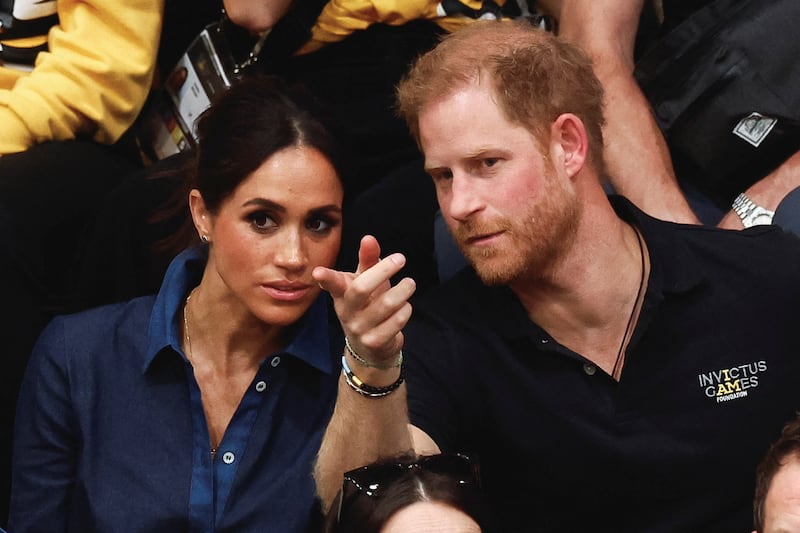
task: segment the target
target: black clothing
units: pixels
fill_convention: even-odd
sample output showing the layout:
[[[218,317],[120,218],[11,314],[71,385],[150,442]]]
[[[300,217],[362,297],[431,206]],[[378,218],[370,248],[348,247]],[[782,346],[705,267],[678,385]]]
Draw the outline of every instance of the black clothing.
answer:
[[[406,368],[411,422],[429,434],[443,451],[476,452],[481,462],[485,489],[509,531],[721,532],[750,531],[755,465],[800,405],[800,306],[800,239],[765,226],[737,232],[663,222],[650,218],[620,198],[614,201],[620,215],[639,227],[647,244],[652,266],[642,311],[632,337],[619,383],[532,322],[514,294],[506,287],[486,288],[469,267],[424,297],[406,331]]]
[[[138,163],[135,157],[129,157],[123,144],[108,146],[86,140],[41,143],[19,153],[8,154],[0,158],[0,237],[3,243],[0,253],[0,276],[3,280],[4,311],[0,315],[0,338],[3,342],[3,371],[0,389],[0,510],[0,526],[6,521],[10,491],[11,438],[16,401],[20,381],[35,339],[52,314],[63,309],[65,296],[64,287],[77,260],[77,252],[84,232],[112,189],[121,181],[121,177],[133,171]]]
[[[792,0],[706,0],[699,2],[664,2],[665,19],[658,38],[642,47],[646,51],[638,55],[634,75],[653,109],[654,117],[665,136],[678,180],[685,188],[698,191],[717,208],[726,213],[737,195],[774,170],[800,148],[800,115],[797,111],[800,101],[796,88],[800,80],[800,71],[795,60],[800,50],[797,40],[782,38],[794,31],[794,23],[800,16],[800,4]]]

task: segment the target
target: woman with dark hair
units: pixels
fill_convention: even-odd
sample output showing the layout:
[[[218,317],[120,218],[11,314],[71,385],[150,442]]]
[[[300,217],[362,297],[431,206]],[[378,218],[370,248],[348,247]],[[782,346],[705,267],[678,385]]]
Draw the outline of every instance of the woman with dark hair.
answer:
[[[496,531],[491,513],[482,495],[478,464],[470,456],[463,454],[440,454],[420,457],[406,456],[379,462],[347,472],[344,476],[343,486],[327,517],[325,533],[408,533],[426,531],[461,533],[485,533]]]
[[[15,435],[10,529],[16,533],[43,531],[53,532],[304,531],[319,523],[311,468],[335,399],[343,339],[327,298],[310,275],[314,267],[334,265],[340,245],[344,193],[333,143],[312,102],[274,79],[252,78],[233,86],[201,119],[193,183],[188,198],[196,243],[171,262],[158,294],[54,319],[40,337],[28,367],[21,393]]]

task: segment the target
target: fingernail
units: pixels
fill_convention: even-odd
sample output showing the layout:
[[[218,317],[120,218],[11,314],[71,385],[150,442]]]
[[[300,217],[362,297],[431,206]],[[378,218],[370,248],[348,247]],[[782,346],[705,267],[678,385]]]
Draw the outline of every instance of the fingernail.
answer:
[[[404,263],[404,256],[401,254],[393,254],[391,257],[391,261],[396,264],[400,265]]]

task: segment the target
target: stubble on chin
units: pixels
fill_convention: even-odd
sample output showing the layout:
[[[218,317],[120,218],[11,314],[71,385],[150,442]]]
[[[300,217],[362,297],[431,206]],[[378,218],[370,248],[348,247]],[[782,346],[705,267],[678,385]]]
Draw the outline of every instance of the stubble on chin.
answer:
[[[506,269],[508,259],[507,254],[499,245],[489,246],[476,246],[468,244],[468,239],[480,235],[488,235],[503,232],[503,238],[507,238],[512,230],[511,225],[504,221],[491,224],[479,224],[468,222],[460,224],[453,232],[453,236],[459,249],[485,285],[503,285],[505,277],[502,272]]]
[[[547,279],[552,273],[572,244],[576,234],[581,211],[580,205],[574,198],[557,206],[542,206],[532,211],[526,219],[515,223],[508,221],[505,224],[504,242],[496,246],[480,247],[467,247],[462,240],[456,240],[462,252],[483,283],[488,286],[509,285],[524,281]]]
[[[462,239],[457,241],[462,253],[483,283],[488,286],[497,286],[509,284],[528,270],[529,254],[518,248],[519,239],[517,233],[510,224],[504,228],[502,237],[503,242],[495,245],[478,247],[466,245]]]

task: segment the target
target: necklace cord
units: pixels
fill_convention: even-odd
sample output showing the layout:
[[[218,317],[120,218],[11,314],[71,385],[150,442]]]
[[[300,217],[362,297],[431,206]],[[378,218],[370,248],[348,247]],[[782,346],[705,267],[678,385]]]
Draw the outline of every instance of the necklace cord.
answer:
[[[636,235],[640,253],[641,265],[641,277],[635,300],[626,327],[618,352],[612,372],[612,377],[618,379],[617,373],[621,371],[621,363],[626,341],[631,333],[632,326],[636,315],[636,311],[639,305],[645,282],[645,261],[644,248],[641,235],[638,229],[634,227],[634,231]]]

